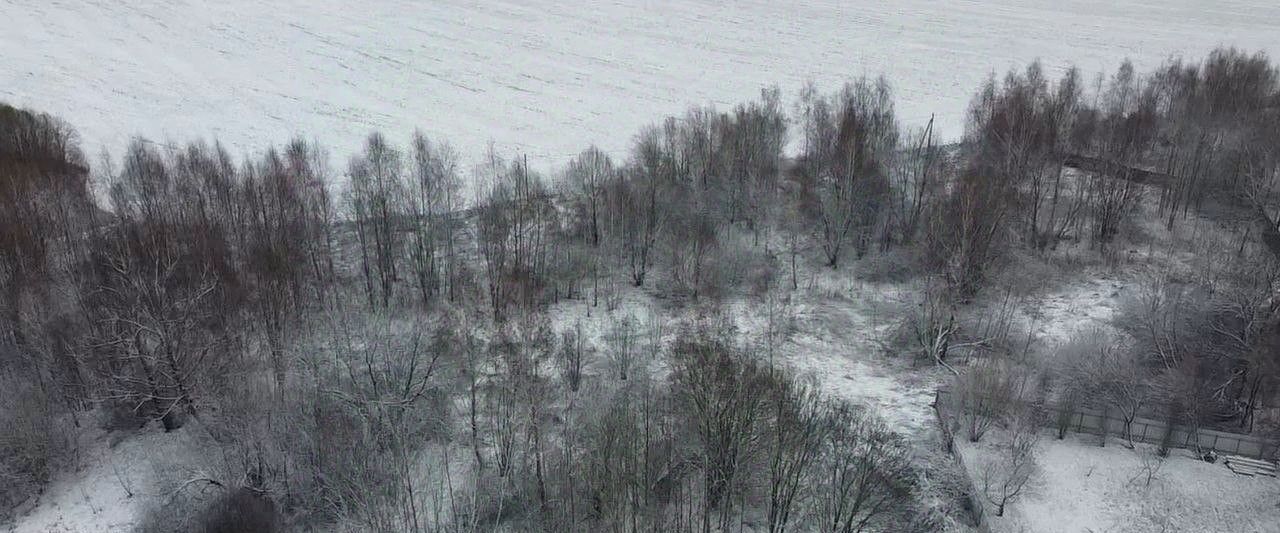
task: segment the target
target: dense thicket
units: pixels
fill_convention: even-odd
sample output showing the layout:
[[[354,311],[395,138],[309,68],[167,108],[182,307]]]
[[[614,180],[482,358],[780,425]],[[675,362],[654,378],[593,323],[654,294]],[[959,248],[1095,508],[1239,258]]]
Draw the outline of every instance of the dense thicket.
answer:
[[[1092,346],[1074,367],[1054,369],[1046,397],[1066,407],[1086,397],[1101,398],[1129,416],[1165,405],[1180,423],[1249,425],[1280,388],[1277,354],[1275,186],[1280,174],[1280,77],[1265,57],[1219,49],[1201,64],[1174,61],[1146,76],[1128,66],[1090,86],[1075,69],[1052,81],[1037,63],[984,85],[973,99],[963,143],[943,148],[929,126],[913,131],[898,123],[888,82],[861,79],[828,96],[808,87],[789,115],[776,89],[728,111],[700,107],[641,131],[622,157],[589,147],[554,176],[539,174],[526,159],[492,153],[466,177],[451,146],[418,133],[404,147],[376,132],[337,174],[325,149],[300,139],[237,163],[221,145],[156,146],[140,139],[91,171],[66,123],[37,113],[0,106],[0,425],[17,429],[0,443],[1,508],[47,475],[67,427],[93,406],[171,430],[195,421],[217,441],[224,470],[202,481],[223,491],[214,507],[243,499],[295,522],[338,521],[371,531],[467,530],[498,522],[556,531],[730,530],[750,520],[771,531],[934,527],[929,514],[912,512],[915,479],[906,446],[873,412],[821,397],[812,384],[773,365],[772,350],[748,343],[714,311],[671,332],[621,312],[623,286],[634,286],[678,304],[705,306],[743,293],[763,297],[799,288],[801,265],[844,268],[869,255],[896,262],[924,286],[910,336],[926,357],[944,366],[959,344],[1012,353],[1009,331],[963,330],[956,316],[1017,258],[1079,243],[1107,255],[1134,231],[1133,215],[1145,195],[1154,194],[1166,229],[1199,212],[1238,224],[1238,242],[1198,279],[1176,283],[1158,275],[1125,316],[1138,348],[1120,353]],[[578,324],[556,324],[542,310],[566,298],[615,315],[601,346]],[[1018,396],[1024,363],[1010,359],[972,370],[959,385]],[[1002,406],[986,395],[972,420],[973,439]],[[448,450],[459,442],[470,469],[462,480]],[[607,372],[590,369],[593,354],[606,354]],[[793,158],[783,151],[790,137],[801,141]]]

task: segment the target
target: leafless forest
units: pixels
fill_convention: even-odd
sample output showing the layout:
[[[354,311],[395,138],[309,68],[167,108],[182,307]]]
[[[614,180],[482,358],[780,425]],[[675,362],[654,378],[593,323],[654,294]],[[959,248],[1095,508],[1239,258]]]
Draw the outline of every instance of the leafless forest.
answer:
[[[627,155],[586,148],[568,166],[542,171],[520,154],[494,153],[475,166],[440,138],[391,139],[373,132],[362,147],[324,147],[300,138],[240,160],[215,143],[164,146],[138,139],[122,154],[84,154],[70,118],[0,106],[0,521],[45,486],[76,453],[76,433],[87,426],[124,434],[200,430],[206,468],[173,474],[161,496],[151,496],[136,531],[718,531],[941,531],[970,526],[962,484],[940,483],[927,456],[941,442],[911,442],[874,407],[825,395],[816,377],[774,359],[793,331],[787,303],[819,274],[885,280],[914,287],[883,352],[950,390],[963,417],[938,432],[977,442],[995,427],[1011,436],[1005,461],[986,465],[975,495],[996,516],[1025,493],[1042,427],[1067,432],[1067,415],[1088,405],[1122,419],[1159,418],[1172,427],[1225,429],[1280,443],[1280,195],[1280,74],[1266,57],[1224,48],[1199,61],[1173,60],[1151,73],[1123,64],[1114,73],[1048,72],[1035,63],[975,88],[963,142],[941,145],[930,127],[906,127],[896,119],[890,80],[857,78],[836,93],[767,91],[734,109],[695,108],[640,131]],[[1151,273],[1108,333],[1078,335],[1052,358],[1030,356],[1031,334],[1000,304],[1045,268],[1073,269],[1070,257],[1094,256],[1113,266],[1138,253],[1143,231],[1174,230],[1195,217],[1230,228],[1205,244],[1193,277]],[[549,310],[568,303],[609,320],[602,330]],[[766,327],[744,330],[725,306],[740,300]],[[1142,201],[1156,204],[1160,228],[1138,227],[1133,215]],[[662,303],[655,313],[633,313],[637,293]],[[1147,484],[1160,467],[1151,457]]]

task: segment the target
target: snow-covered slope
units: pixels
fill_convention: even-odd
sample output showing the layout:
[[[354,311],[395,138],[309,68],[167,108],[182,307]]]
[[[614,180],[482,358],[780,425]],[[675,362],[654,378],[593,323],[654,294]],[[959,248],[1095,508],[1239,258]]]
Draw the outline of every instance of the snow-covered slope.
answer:
[[[142,517],[139,510],[171,498],[179,479],[194,477],[193,472],[208,472],[207,463],[216,460],[214,454],[202,455],[215,448],[207,434],[197,423],[190,423],[176,431],[164,433],[157,422],[142,430],[108,433],[97,427],[93,416],[87,416],[88,423],[76,430],[77,450],[63,462],[54,480],[17,511],[16,522],[7,526],[10,533],[121,533],[132,531]]]
[[[238,151],[255,150],[298,134],[319,139],[342,159],[374,128],[403,140],[415,126],[447,138],[474,159],[491,139],[502,151],[522,150],[541,166],[554,166],[592,142],[622,152],[638,127],[698,103],[730,104],[756,97],[761,87],[776,83],[791,94],[808,79],[828,88],[857,75],[885,73],[895,84],[903,117],[919,125],[935,112],[945,135],[958,136],[969,96],[987,75],[1040,57],[1051,69],[1072,62],[1090,73],[1113,70],[1126,55],[1146,69],[1175,53],[1197,58],[1219,43],[1280,54],[1280,4],[1271,0],[969,0],[965,1],[779,0],[519,0],[364,0],[0,0],[0,100],[50,111],[78,125],[91,156],[104,147],[118,154],[130,135],[141,134],[158,141],[216,137]]]

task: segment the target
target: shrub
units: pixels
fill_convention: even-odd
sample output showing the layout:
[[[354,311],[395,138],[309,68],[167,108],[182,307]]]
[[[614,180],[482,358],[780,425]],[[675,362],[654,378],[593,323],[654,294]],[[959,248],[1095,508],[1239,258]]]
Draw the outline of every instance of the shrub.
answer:
[[[159,500],[145,510],[135,529],[135,533],[170,533],[181,532],[204,533],[271,533],[279,530],[280,519],[273,502],[247,489],[242,488],[223,490],[213,485],[202,487],[216,492],[203,491],[191,486],[178,491],[170,497]]]
[[[994,424],[1002,424],[1014,409],[1023,404],[1028,378],[1025,369],[1007,366],[997,362],[985,361],[973,367],[956,379],[955,392],[963,414],[963,423],[966,430],[966,435],[970,442],[978,442]]]
[[[238,489],[224,493],[213,501],[200,515],[198,523],[194,530],[203,533],[269,533],[277,531],[279,518],[271,501],[246,489]]]
[[[149,420],[126,402],[110,402],[102,405],[99,409],[97,418],[98,426],[105,431],[125,431],[141,429]]]
[[[0,416],[0,480],[0,521],[6,518],[11,509],[36,491],[50,479],[53,464],[72,449],[73,437],[60,426],[59,413],[35,382],[12,373],[0,374]]]

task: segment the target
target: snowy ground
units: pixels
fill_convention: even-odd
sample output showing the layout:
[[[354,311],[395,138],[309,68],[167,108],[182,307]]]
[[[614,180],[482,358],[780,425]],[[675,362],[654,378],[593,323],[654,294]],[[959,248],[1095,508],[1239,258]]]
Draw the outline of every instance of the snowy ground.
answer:
[[[1022,255],[996,286],[1010,287],[1015,296],[1015,336],[1025,335],[1028,327],[1035,334],[1031,351],[1048,356],[1074,338],[1102,335],[1123,335],[1116,320],[1123,319],[1127,309],[1159,278],[1180,283],[1210,283],[1222,277],[1225,264],[1220,259],[1223,247],[1233,248],[1239,245],[1244,228],[1231,226],[1240,222],[1216,220],[1202,214],[1192,213],[1169,230],[1159,212],[1159,189],[1149,186],[1135,209],[1131,226],[1111,244],[1105,253],[1084,242],[1068,242],[1042,257],[1031,254]],[[981,304],[988,313],[1000,304],[1005,292],[991,290]]]
[[[912,439],[930,435],[934,425],[931,407],[938,377],[931,368],[911,369],[912,354],[892,352],[889,347],[907,315],[906,310],[914,302],[908,285],[865,283],[846,278],[842,272],[818,271],[829,278],[822,287],[794,292],[792,309],[795,317],[795,332],[778,350],[781,362],[801,375],[815,378],[828,395],[873,407],[895,430]],[[740,327],[745,331],[763,332],[766,318],[759,302],[746,301],[737,303]]]
[[[1175,54],[1197,58],[1221,43],[1280,55],[1280,5],[1271,0],[1171,1],[1021,0],[928,1],[812,0],[803,2],[696,0],[665,2],[646,0],[574,1],[372,0],[355,4],[340,0],[0,0],[0,58],[0,100],[60,114],[78,127],[92,156],[104,147],[118,154],[129,136],[138,133],[158,141],[217,137],[238,151],[255,150],[298,134],[319,139],[342,161],[372,129],[403,139],[415,127],[446,137],[472,158],[492,139],[501,151],[521,150],[540,166],[554,166],[591,143],[621,153],[638,127],[696,104],[728,105],[756,97],[762,87],[778,83],[791,97],[807,79],[829,89],[858,74],[885,74],[895,83],[902,117],[918,126],[937,113],[941,133],[958,136],[967,100],[987,75],[1040,57],[1051,70],[1073,62],[1089,74],[1112,71],[1125,56],[1146,69]]]
[[[147,502],[161,501],[170,496],[173,480],[206,469],[194,459],[202,449],[211,449],[208,438],[195,422],[167,434],[155,426],[135,432],[106,432],[95,427],[87,427],[80,431],[78,451],[44,491],[17,510],[15,523],[10,526],[9,533],[74,533],[90,531],[111,532],[130,532],[139,518],[139,511]]]
[[[931,409],[937,377],[930,368],[912,370],[910,354],[886,353],[886,347],[903,322],[903,307],[909,303],[909,285],[863,283],[849,278],[844,271],[831,272],[825,268],[818,271],[825,279],[816,288],[803,288],[791,294],[789,313],[794,325],[776,349],[776,362],[807,378],[813,378],[826,394],[876,408],[894,429],[912,438],[929,434],[934,423]],[[616,312],[608,311],[604,303],[592,310],[587,299],[562,302],[551,308],[550,317],[554,330],[563,331],[580,322],[584,333],[596,349],[595,357],[586,359],[584,373],[598,380],[613,371],[608,358],[609,336],[613,334],[613,324],[625,316],[633,317],[636,325],[637,365],[643,365],[654,381],[664,381],[670,370],[662,358],[654,359],[647,354],[654,317],[662,323],[664,345],[671,345],[683,320],[690,320],[700,312],[697,307],[673,309],[670,303],[629,287],[623,287]],[[725,301],[725,310],[740,333],[739,341],[751,345],[758,357],[767,358],[764,335],[767,319],[765,305],[757,297],[735,296]]]
[[[1099,447],[1096,436],[1071,434],[1064,440],[1057,440],[1046,430],[1037,453],[1039,471],[1030,483],[1031,489],[1023,499],[1008,506],[1004,517],[996,517],[993,507],[987,506],[987,517],[993,533],[1070,533],[1223,532],[1280,533],[1280,480],[1268,477],[1249,477],[1233,474],[1226,466],[1198,461],[1185,450],[1174,450],[1158,471],[1150,486],[1146,484],[1140,453],[1151,451],[1140,444],[1138,451],[1129,450],[1113,438],[1106,447]],[[981,491],[980,472],[984,463],[1002,452],[994,446],[1003,436],[994,430],[978,444],[957,438],[957,449],[963,453],[972,478]]]

